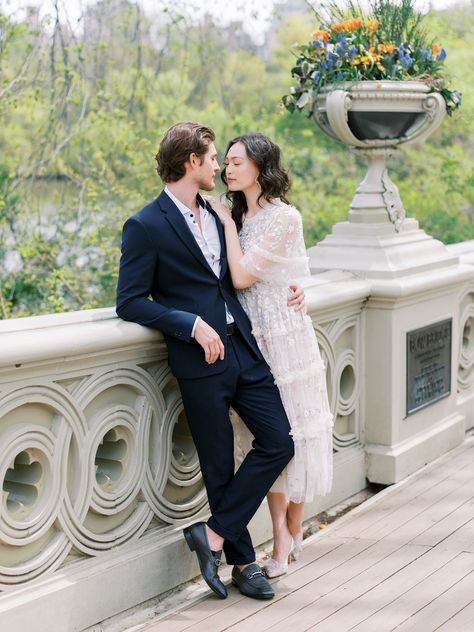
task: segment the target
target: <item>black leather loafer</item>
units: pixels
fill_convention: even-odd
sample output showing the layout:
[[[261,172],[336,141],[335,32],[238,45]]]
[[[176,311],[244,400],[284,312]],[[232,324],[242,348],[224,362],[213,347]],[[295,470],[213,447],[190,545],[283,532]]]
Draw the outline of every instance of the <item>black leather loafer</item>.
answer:
[[[272,599],[274,596],[274,592],[271,586],[267,580],[263,571],[256,563],[253,563],[244,568],[241,572],[237,566],[234,566],[232,572],[232,583],[237,586],[241,593],[246,596],[257,599]]]
[[[208,585],[219,598],[224,599],[227,597],[227,589],[218,576],[218,568],[222,554],[222,550],[214,552],[210,549],[204,522],[198,522],[184,529],[183,533],[190,550],[195,552],[197,556],[202,576]]]

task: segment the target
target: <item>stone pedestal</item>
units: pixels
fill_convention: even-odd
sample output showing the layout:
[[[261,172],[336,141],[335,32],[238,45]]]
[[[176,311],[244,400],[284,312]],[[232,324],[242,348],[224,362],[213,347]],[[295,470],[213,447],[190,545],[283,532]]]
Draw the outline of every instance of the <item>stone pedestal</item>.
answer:
[[[474,281],[474,267],[464,264],[440,242],[428,236],[412,218],[403,221],[398,231],[388,219],[384,222],[367,223],[352,221],[336,224],[331,235],[309,250],[312,273],[330,269],[346,270],[371,282],[370,294],[365,306],[365,370],[363,391],[365,431],[365,447],[367,459],[367,477],[372,482],[388,484],[397,482],[463,441],[467,424],[466,409],[458,400],[457,381],[459,358],[466,335],[461,322],[463,317],[461,299]],[[452,318],[452,344],[450,358],[450,393],[408,415],[407,353],[407,333],[441,322]]]

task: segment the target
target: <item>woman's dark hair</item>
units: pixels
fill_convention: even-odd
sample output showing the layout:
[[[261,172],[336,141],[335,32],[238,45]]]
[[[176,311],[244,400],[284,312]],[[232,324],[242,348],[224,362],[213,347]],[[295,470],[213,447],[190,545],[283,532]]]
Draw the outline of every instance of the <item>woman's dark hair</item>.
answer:
[[[187,122],[181,122],[174,125],[167,130],[160,145],[159,150],[156,156],[158,174],[165,183],[178,181],[185,175],[186,171],[184,166],[191,153],[194,153],[200,157],[206,153],[211,142],[215,141],[215,135],[212,129],[197,123]]]
[[[241,142],[245,147],[248,158],[255,164],[259,171],[256,181],[260,184],[261,192],[257,201],[264,200],[269,201],[273,198],[280,198],[283,202],[290,203],[285,197],[291,185],[287,172],[282,168],[280,160],[280,148],[266,136],[260,133],[249,133],[235,137],[229,141],[226,154],[234,144]],[[229,191],[225,194],[231,205],[232,215],[239,231],[241,227],[243,215],[247,209],[245,196],[242,191]],[[225,166],[221,173],[221,179],[227,185]]]

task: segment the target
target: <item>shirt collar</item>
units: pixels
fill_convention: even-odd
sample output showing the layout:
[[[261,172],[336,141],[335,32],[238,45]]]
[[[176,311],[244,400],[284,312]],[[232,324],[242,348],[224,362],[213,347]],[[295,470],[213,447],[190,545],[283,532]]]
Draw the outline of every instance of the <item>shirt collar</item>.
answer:
[[[190,215],[194,212],[184,204],[169,190],[166,185],[164,191],[168,195],[178,208],[183,215]],[[203,199],[199,193],[198,193],[196,197],[198,204],[203,210],[207,210],[205,203]]]

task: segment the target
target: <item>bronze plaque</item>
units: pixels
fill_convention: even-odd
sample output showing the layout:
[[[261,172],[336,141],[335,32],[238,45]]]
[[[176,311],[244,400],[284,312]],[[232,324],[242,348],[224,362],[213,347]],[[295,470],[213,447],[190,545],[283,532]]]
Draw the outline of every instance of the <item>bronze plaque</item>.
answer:
[[[452,337],[452,318],[407,333],[407,407],[406,414],[409,415],[438,400],[449,395],[451,391],[451,359]]]

